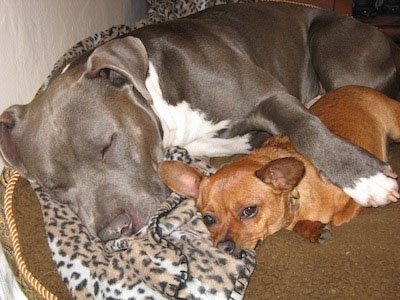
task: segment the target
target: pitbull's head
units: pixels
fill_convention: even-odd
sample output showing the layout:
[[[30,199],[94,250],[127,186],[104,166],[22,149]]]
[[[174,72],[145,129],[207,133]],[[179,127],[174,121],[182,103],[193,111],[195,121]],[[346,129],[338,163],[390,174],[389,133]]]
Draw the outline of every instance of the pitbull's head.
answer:
[[[92,235],[97,235],[104,241],[135,232],[144,225],[159,203],[165,199],[166,190],[156,172],[157,165],[162,159],[161,134],[155,117],[150,107],[150,96],[144,84],[148,67],[148,58],[143,44],[137,38],[127,37],[123,39],[112,41],[97,49],[90,55],[73,64],[53,80],[46,89],[27,105],[10,107],[0,116],[0,150],[5,163],[20,172],[24,177],[39,184],[51,195],[60,202],[67,203],[80,218]]]

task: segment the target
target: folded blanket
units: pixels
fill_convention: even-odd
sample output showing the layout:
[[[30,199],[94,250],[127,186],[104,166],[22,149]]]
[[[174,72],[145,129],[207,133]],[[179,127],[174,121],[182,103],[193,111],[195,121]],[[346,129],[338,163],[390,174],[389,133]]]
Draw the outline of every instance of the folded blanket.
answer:
[[[175,299],[242,299],[255,263],[255,251],[246,251],[242,259],[237,259],[212,246],[209,233],[196,209],[194,200],[181,197],[173,193],[159,208],[146,227],[132,237],[126,237],[103,244],[99,238],[91,238],[87,230],[69,207],[51,199],[39,186],[35,188],[41,202],[50,249],[58,270],[74,297],[78,299],[96,298],[109,299],[133,299],[137,298],[156,299],[166,298]],[[166,159],[177,159],[193,165],[207,175],[213,171],[202,159],[193,159],[183,148],[171,148],[166,150]]]

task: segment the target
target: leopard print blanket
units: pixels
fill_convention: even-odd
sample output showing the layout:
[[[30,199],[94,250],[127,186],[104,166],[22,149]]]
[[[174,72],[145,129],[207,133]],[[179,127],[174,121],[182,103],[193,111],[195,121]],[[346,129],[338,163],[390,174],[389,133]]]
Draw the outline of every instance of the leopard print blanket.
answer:
[[[255,252],[250,250],[239,260],[213,247],[209,233],[196,209],[194,199],[185,199],[175,194],[171,195],[159,208],[146,227],[132,237],[126,237],[103,244],[98,238],[91,238],[86,229],[69,207],[51,199],[40,187],[36,186],[35,190],[39,197],[45,222],[45,226],[53,259],[61,276],[75,299],[101,298],[107,299],[242,299],[255,265]],[[136,23],[134,28],[185,16],[213,5],[231,2],[257,2],[241,0],[192,1],[188,0],[162,1],[148,1],[151,7],[147,18]],[[78,56],[130,31],[130,26],[116,26],[87,38],[74,46],[55,64],[53,70],[39,90],[37,94],[46,89],[49,83],[60,74],[63,68]],[[166,149],[165,159],[178,159],[194,166],[207,175],[214,171],[203,160],[193,158],[183,149],[177,147]]]
[[[162,204],[146,226],[133,236],[102,243],[100,239],[91,237],[76,215],[65,205],[53,200],[39,186],[35,190],[41,202],[49,244],[53,259],[62,278],[69,288],[74,298],[79,299],[208,299],[242,299],[250,277],[255,267],[255,251],[247,250],[239,260],[213,246],[209,233],[198,212],[193,199],[186,199],[174,193]],[[214,170],[201,159],[192,159],[185,149],[174,147],[165,150],[165,160],[180,160],[195,167],[206,175],[210,175]]]

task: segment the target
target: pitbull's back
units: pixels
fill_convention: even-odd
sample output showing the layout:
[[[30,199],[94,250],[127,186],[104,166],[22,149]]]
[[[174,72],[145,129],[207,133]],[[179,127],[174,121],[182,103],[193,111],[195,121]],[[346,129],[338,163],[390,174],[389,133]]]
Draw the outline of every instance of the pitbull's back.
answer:
[[[338,72],[357,74],[350,79],[363,85],[378,85],[382,80],[361,77],[364,66],[356,56],[369,55],[364,60],[381,59],[380,54],[387,59],[391,49],[391,42],[375,28],[344,16],[320,9],[314,9],[306,6],[283,3],[259,3],[257,4],[237,4],[218,6],[188,17],[142,28],[133,32],[143,43],[163,85],[168,88],[162,89],[167,102],[174,105],[185,100],[205,111],[211,110],[210,115],[224,118],[233,116],[239,118],[243,116],[243,110],[250,110],[251,105],[256,105],[260,100],[275,94],[278,88],[300,99],[304,105],[324,91],[321,87],[328,90],[347,84],[349,79],[340,78]],[[374,74],[390,74],[390,84],[385,88],[392,97],[397,97],[398,85],[395,81],[396,67],[387,63]],[[232,95],[240,101],[235,102],[236,106],[227,110],[223,99]],[[263,94],[260,98],[260,82],[273,81],[274,87],[262,90]],[[327,62],[335,60],[334,74],[324,66]],[[253,73],[257,71],[260,77],[259,82],[250,83],[254,78]],[[203,72],[193,72],[193,66],[200,67]],[[190,82],[202,82],[201,87]],[[225,75],[235,73],[235,78]],[[375,53],[374,44],[379,52]],[[351,61],[342,57],[351,57]],[[338,78],[331,80],[332,75]]]

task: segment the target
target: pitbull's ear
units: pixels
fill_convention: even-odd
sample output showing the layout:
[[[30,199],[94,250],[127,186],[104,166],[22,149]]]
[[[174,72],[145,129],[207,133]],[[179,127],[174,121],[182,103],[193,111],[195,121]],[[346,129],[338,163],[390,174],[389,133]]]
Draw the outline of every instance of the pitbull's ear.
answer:
[[[2,157],[4,161],[8,166],[12,167],[17,170],[24,174],[26,171],[19,157],[16,144],[15,137],[13,131],[16,125],[23,113],[25,106],[19,105],[14,105],[3,112],[0,117],[0,152]]]
[[[199,192],[199,186],[202,179],[202,174],[194,168],[182,162],[178,161],[164,161],[159,164],[158,171],[159,175],[162,180],[170,189],[178,194],[183,196],[197,199]]]
[[[89,78],[101,76],[108,78],[113,85],[120,86],[126,83],[131,83],[137,90],[147,101],[152,102],[151,97],[145,85],[145,82],[149,65],[148,60],[147,52],[143,44],[140,39],[131,36],[120,39],[113,40],[95,49],[87,61],[87,70],[84,75]]]
[[[255,172],[255,175],[264,182],[273,186],[274,189],[280,192],[285,191],[290,191],[294,189],[298,184],[303,177],[305,172],[304,162],[292,157],[287,157],[274,160]]]

